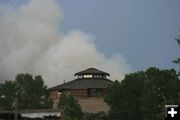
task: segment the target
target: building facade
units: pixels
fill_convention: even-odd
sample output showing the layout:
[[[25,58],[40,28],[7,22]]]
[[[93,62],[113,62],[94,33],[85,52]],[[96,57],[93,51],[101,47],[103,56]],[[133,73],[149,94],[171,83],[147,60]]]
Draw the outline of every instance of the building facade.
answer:
[[[50,98],[52,98],[55,104],[54,103],[54,108],[56,108],[58,101],[59,103],[59,98],[61,93],[69,94],[73,95],[77,99],[81,106],[83,111],[86,112],[96,112],[103,111],[107,112],[109,109],[105,102],[104,101],[104,97],[106,94],[106,92],[108,85],[112,83],[112,81],[106,78],[111,75],[110,74],[102,71],[95,68],[90,68],[76,73],[73,75],[78,77],[77,78],[69,82],[61,84],[51,88],[49,88],[50,94]]]

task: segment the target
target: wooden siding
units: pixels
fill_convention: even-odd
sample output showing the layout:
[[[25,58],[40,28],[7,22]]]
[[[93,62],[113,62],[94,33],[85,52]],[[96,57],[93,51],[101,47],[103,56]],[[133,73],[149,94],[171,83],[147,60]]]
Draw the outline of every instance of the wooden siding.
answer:
[[[49,98],[53,100],[53,101],[59,99],[58,92],[59,91],[54,91],[50,92]]]
[[[110,110],[108,105],[104,102],[104,97],[93,97],[89,98],[77,98],[78,101],[81,107],[83,112],[98,112],[102,111],[107,112]]]
[[[71,90],[71,94],[76,97],[88,97],[87,90],[88,89],[81,89],[79,90]]]

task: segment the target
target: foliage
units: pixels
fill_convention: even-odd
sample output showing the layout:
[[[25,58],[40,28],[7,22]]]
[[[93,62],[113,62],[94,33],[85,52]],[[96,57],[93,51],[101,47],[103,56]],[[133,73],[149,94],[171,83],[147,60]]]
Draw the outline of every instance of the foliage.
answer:
[[[33,109],[40,108],[44,108],[48,107],[48,97],[47,86],[45,86],[43,80],[41,76],[35,76],[34,80],[32,76],[33,75],[25,74],[18,74],[16,77],[17,84],[19,88],[19,94],[18,98],[19,103],[18,104],[20,109],[26,109],[24,108]]]
[[[4,106],[0,104],[0,106],[4,109],[10,109],[14,106],[13,103],[14,102],[16,97],[18,98],[18,103],[17,101],[18,107],[18,109],[34,109],[51,108],[52,106],[52,100],[49,100],[48,97],[49,96],[48,93],[47,88],[44,84],[43,80],[41,76],[35,76],[35,78],[33,78],[33,76],[29,74],[18,74],[15,81],[7,81],[3,84],[0,85],[0,94],[5,96],[3,99],[1,96],[0,101],[5,101],[8,99],[6,103],[5,105],[8,107],[4,107]],[[5,102],[1,102],[3,103]]]
[[[59,104],[58,107],[62,110],[65,117],[65,120],[81,120],[82,118],[83,113],[82,112],[81,108],[77,100],[71,95],[66,95],[63,93],[62,93],[59,100]]]
[[[12,104],[14,100],[16,88],[15,82],[13,81],[5,81],[5,82],[3,85],[1,82],[0,87],[0,109],[6,109],[4,110],[12,109]]]
[[[96,113],[84,113],[83,118],[83,120],[108,120],[108,116],[107,113],[103,112],[100,112]]]
[[[180,36],[179,34],[176,38],[176,40],[180,48]],[[180,57],[175,60],[173,62],[179,65],[180,67]],[[178,75],[180,76],[180,71],[179,69]],[[180,33],[180,30],[179,31]]]
[[[180,103],[180,101],[178,101],[178,93],[180,92],[179,81],[176,75],[176,71],[172,69],[170,70],[160,70],[156,68],[151,68],[146,71],[146,73],[147,77],[145,82],[144,93],[144,97],[143,95],[144,101],[144,118],[149,119],[156,119],[158,120],[163,118],[164,116],[164,105],[167,104],[175,104]]]
[[[121,82],[116,81],[111,85],[108,88],[107,92],[107,96],[105,97],[105,101],[110,105],[109,118],[111,120],[162,120],[164,115],[164,105],[167,104],[175,104],[180,103],[180,82],[176,74],[176,71],[172,69],[170,70],[160,70],[156,68],[150,68],[143,72],[144,71],[129,74],[125,76],[125,79]]]
[[[60,95],[59,102],[58,106],[59,108],[64,110],[66,105],[67,105],[67,96],[63,93]]]

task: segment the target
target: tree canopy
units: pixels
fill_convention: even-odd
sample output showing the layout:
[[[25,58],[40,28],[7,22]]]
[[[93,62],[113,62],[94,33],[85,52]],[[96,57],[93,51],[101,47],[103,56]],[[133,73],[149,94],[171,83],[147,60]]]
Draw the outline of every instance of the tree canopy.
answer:
[[[180,67],[180,57],[175,60],[173,60],[173,62],[179,65]],[[180,48],[180,36],[179,34],[176,38],[176,40]],[[180,75],[180,71],[179,69],[178,75]],[[179,31],[180,33],[180,30]]]
[[[2,82],[0,85],[0,109],[6,109],[4,110],[12,109],[12,103],[14,102],[16,87],[15,81],[5,81],[4,85]]]
[[[58,107],[62,110],[65,120],[81,120],[83,115],[81,108],[81,107],[78,102],[76,98],[71,95],[67,95],[63,93],[62,93],[59,99],[59,103]]]
[[[176,74],[176,71],[172,69],[170,70],[160,70],[157,68],[150,68],[145,71],[141,71],[133,73],[130,74],[125,76],[124,80],[121,82],[116,81],[111,85],[108,88],[107,92],[107,96],[105,97],[105,101],[110,105],[109,118],[111,120],[161,120],[164,116],[164,108],[165,104],[175,104],[180,103],[180,82]]]
[[[33,76],[29,74],[19,74],[15,77],[17,78],[13,81],[7,81],[4,83],[0,84],[0,106],[1,109],[14,109],[12,108],[16,105],[13,105],[16,98],[17,98],[17,105],[18,109],[34,109],[51,108],[52,106],[52,101],[48,99],[48,94],[47,87],[48,86],[44,85],[44,82],[41,76],[35,76],[33,79]]]

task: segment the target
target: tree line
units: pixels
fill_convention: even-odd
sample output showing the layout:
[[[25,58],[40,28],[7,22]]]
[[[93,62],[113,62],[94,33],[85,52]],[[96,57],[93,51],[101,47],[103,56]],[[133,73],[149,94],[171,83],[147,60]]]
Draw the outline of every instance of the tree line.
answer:
[[[111,85],[109,86],[107,92],[108,92],[106,98],[105,96],[105,101],[109,104],[110,108],[109,115],[109,119],[112,120],[160,120],[164,119],[164,108],[166,104],[179,104],[180,102],[180,81],[177,75],[175,70],[172,69],[168,70],[161,70],[157,68],[150,68],[145,71],[141,71],[133,73],[126,75],[123,81],[119,82],[120,81],[116,81]]]
[[[164,117],[164,108],[165,104],[176,104],[180,103],[180,81],[178,77],[177,72],[173,69],[161,70],[152,66],[145,71],[140,71],[128,74],[125,77],[121,82],[115,80],[107,89],[107,94],[105,98],[105,102],[110,106],[109,116],[108,120],[162,120]],[[49,99],[49,95],[46,84],[45,86],[41,76],[37,76],[33,77],[32,75],[28,74],[17,74],[15,81],[6,81],[0,84],[0,109],[7,110],[11,110],[15,108],[14,101],[15,103],[15,98],[18,98],[18,109],[43,109],[52,108],[53,101]],[[77,100],[73,96],[62,93],[59,102],[58,107],[64,115],[66,120],[79,120],[83,119],[83,113],[79,104]],[[90,120],[94,118],[89,118]]]
[[[174,69],[161,70],[152,66],[145,71],[140,71],[126,75],[124,79],[120,82],[116,81],[108,87],[107,91],[107,95],[105,98],[105,100],[110,107],[109,116],[109,120],[160,120],[165,119],[164,116],[164,108],[166,104],[172,105],[175,104],[180,104],[180,69],[177,73]],[[173,61],[175,63],[180,66],[180,58],[177,58],[177,59]],[[178,44],[180,47],[180,35],[176,37],[176,39]]]
[[[5,81],[5,82],[0,84],[0,111],[1,109],[6,110],[10,110],[15,109],[16,106],[19,109],[37,109],[52,108],[53,101],[47,97],[49,97],[49,95],[46,84],[45,86],[44,83],[44,82],[41,76],[40,75],[33,77],[32,75],[28,74],[18,74],[14,80]]]

